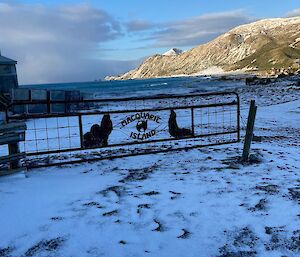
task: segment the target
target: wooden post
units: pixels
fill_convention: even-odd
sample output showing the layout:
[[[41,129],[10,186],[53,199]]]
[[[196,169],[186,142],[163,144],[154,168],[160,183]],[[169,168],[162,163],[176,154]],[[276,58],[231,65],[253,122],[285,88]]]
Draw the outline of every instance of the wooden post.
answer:
[[[19,147],[19,143],[17,142],[13,143],[8,144],[8,149],[9,155],[13,155],[21,153],[20,152]],[[19,160],[13,160],[9,162],[9,168],[12,169],[16,169],[20,168],[20,164]],[[7,122],[6,124],[8,124]]]
[[[10,166],[6,174],[10,174],[9,173],[10,171],[13,172],[17,170],[20,170],[20,159],[24,158],[25,157],[25,153],[20,153],[19,144],[20,141],[24,141],[25,140],[25,136],[26,124],[24,123],[3,123],[5,124],[0,124],[0,131],[1,135],[0,140],[0,145],[7,145],[8,149],[9,155],[0,157],[0,163],[3,164],[3,163]],[[5,174],[6,173],[1,171],[1,175]]]
[[[249,157],[250,149],[253,136],[253,134],[255,119],[256,115],[257,107],[255,104],[255,100],[251,100],[248,118],[247,125],[246,134],[244,144],[243,152],[242,161],[248,161]]]
[[[10,143],[12,144],[8,144],[8,149],[9,155],[19,154],[20,153],[19,148],[19,147],[18,143]],[[14,160],[9,162],[9,168],[11,169],[15,169],[19,168],[19,162],[18,160]],[[8,112],[6,107],[6,113],[5,111],[6,116],[6,120],[4,121],[5,123],[3,124],[7,124],[8,120]]]
[[[192,125],[191,123],[192,129],[192,135],[195,136],[194,120],[194,109],[192,106],[191,111],[191,119]]]
[[[51,113],[50,97],[50,91],[47,91],[47,112],[48,114]]]
[[[18,142],[14,143],[8,144],[8,149],[9,155],[19,154],[20,152],[19,147],[19,143]],[[13,160],[9,162],[9,167],[11,170],[20,168],[20,161],[18,160]]]
[[[237,94],[237,132],[238,130],[237,134],[238,142],[240,142],[240,98]]]
[[[20,153],[19,148],[19,144],[17,143],[13,143],[8,145],[9,155],[19,154]],[[18,160],[12,160],[14,161],[10,161],[10,169],[16,169],[20,168],[20,161]]]

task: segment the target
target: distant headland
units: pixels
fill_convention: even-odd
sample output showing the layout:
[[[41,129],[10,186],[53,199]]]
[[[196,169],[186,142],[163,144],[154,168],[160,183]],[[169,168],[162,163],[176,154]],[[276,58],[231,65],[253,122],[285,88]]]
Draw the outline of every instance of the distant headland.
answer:
[[[119,80],[166,77],[203,75],[211,75],[231,73],[248,73],[267,76],[287,75],[298,74],[300,70],[300,17],[292,18],[281,18],[260,20],[255,22],[237,27],[209,42],[184,52],[179,49],[173,48],[163,54],[157,54],[148,58],[137,68],[119,76],[108,76],[105,80]]]

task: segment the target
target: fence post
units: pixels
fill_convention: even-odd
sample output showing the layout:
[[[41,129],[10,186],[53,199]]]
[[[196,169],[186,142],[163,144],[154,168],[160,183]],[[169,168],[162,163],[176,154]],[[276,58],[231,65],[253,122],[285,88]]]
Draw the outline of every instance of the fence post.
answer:
[[[47,103],[47,112],[48,114],[51,113],[51,109],[50,98],[50,91],[47,91],[47,101],[46,99]]]
[[[16,155],[20,153],[19,143],[17,142],[12,142],[7,144],[8,148],[8,151],[9,155]],[[9,169],[13,170],[15,169],[19,169],[20,167],[20,161],[17,159],[13,159],[9,161]],[[0,125],[8,125],[9,123],[8,113],[8,109],[5,110],[5,114],[4,116],[0,118]],[[5,138],[6,137],[5,133],[5,131],[3,135],[1,135]]]
[[[247,125],[246,134],[244,144],[242,159],[242,161],[248,161],[249,157],[250,149],[253,136],[253,132],[255,120],[256,115],[257,107],[255,104],[255,100],[251,100],[248,118]]]
[[[18,143],[10,143],[12,144],[8,144],[8,149],[9,155],[17,154],[20,153],[19,148],[19,147]],[[15,161],[10,161],[9,165],[10,169],[18,169],[20,166],[20,164],[18,160],[13,160]],[[6,106],[5,111],[5,120],[0,119],[5,124],[8,124],[8,110]],[[0,122],[1,124],[1,121]]]
[[[8,145],[9,155],[12,155],[20,153],[19,147],[19,143],[13,143]],[[20,168],[20,162],[19,160],[15,160],[10,162],[10,169],[16,169]]]
[[[238,133],[237,131],[238,142],[240,142],[240,98],[238,94],[237,95],[237,129]]]
[[[4,169],[1,169],[0,176],[5,175],[9,175],[16,172],[23,170],[20,160],[26,157],[26,153],[20,153],[19,142],[25,140],[26,125],[24,122],[4,123],[0,125],[0,131],[1,135],[0,140],[0,145],[2,146],[7,145],[9,154],[0,156],[0,162],[1,166],[4,165]]]
[[[195,128],[194,123],[194,109],[192,106],[191,111],[191,119],[192,125],[191,123],[192,129],[192,135],[195,136],[195,130],[194,126]]]

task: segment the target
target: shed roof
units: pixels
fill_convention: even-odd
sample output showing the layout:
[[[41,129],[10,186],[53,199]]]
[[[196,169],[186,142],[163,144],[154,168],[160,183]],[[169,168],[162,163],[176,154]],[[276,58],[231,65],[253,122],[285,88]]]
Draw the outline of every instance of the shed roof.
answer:
[[[0,64],[17,64],[17,61],[10,59],[1,55],[0,56]]]

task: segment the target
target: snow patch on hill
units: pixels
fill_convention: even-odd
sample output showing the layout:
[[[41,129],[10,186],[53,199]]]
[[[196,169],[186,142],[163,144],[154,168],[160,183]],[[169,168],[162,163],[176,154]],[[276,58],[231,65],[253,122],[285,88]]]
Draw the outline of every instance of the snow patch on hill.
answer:
[[[183,53],[183,50],[177,48],[173,48],[169,50],[162,55],[165,56],[175,56],[180,54]]]

